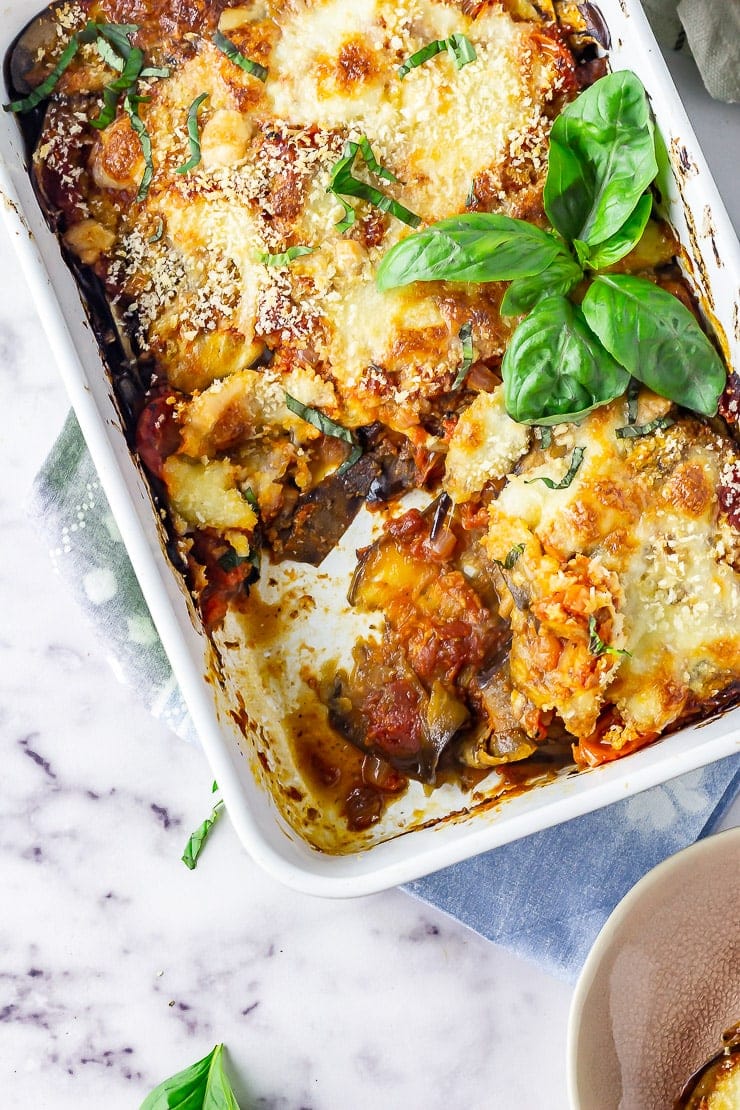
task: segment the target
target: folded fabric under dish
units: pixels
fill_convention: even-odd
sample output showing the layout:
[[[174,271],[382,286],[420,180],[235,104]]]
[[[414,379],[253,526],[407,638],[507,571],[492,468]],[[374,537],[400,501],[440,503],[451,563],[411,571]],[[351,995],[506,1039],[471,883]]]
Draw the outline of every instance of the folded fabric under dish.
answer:
[[[565,979],[575,977],[601,925],[622,896],[654,865],[713,829],[740,788],[740,756],[733,756],[590,814],[487,853],[407,885],[408,892],[438,907],[489,939],[534,960]],[[180,737],[195,742],[196,733],[160,642],[75,417],[70,415],[36,482],[34,511],[49,543],[52,560],[64,580],[94,624],[117,675],[138,692],[154,716],[166,722]]]
[[[740,98],[740,0],[641,0],[655,35],[664,51],[689,49],[693,55],[705,86],[713,98],[728,102],[737,102]]]

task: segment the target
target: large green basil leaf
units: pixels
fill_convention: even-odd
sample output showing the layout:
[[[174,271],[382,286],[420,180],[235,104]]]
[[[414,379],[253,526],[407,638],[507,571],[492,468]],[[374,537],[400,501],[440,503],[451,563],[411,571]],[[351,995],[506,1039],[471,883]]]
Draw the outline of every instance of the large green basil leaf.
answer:
[[[698,413],[709,416],[714,415],[726,381],[726,371],[722,360],[690,311],[675,297],[648,280],[630,275],[600,275],[594,280],[583,301],[582,311],[590,327],[613,357],[633,375],[656,393]]]
[[[557,257],[548,267],[539,274],[529,277],[518,278],[511,283],[505,294],[500,307],[501,316],[519,315],[528,312],[540,301],[548,297],[559,294],[566,295],[583,277],[583,272],[580,266],[569,256],[562,255]]]
[[[141,1105],[140,1110],[240,1110],[223,1067],[223,1045],[218,1044],[210,1054],[184,1070],[165,1080],[149,1094]]]
[[[602,346],[587,326],[580,309],[563,296],[555,296],[540,302],[516,330],[508,346],[502,365],[507,412],[516,421],[527,424],[553,424],[580,419],[595,408],[620,396],[627,387],[629,375]]]
[[[532,276],[541,272],[557,257],[564,254],[565,248],[554,236],[529,223],[500,214],[468,213],[443,220],[422,231],[409,235],[389,250],[382,259],[376,278],[378,289],[383,290],[406,285],[416,281],[489,282]]]
[[[592,246],[603,243],[617,233],[636,207],[640,198],[657,174],[652,118],[645,90],[637,77],[628,70],[605,76],[579,95],[556,119],[551,130],[548,172],[544,190],[545,210],[553,226],[568,240],[580,240]]]
[[[628,254],[638,243],[644,232],[652,210],[652,198],[648,193],[640,198],[635,209],[618,231],[602,243],[593,248],[579,240],[574,241],[574,247],[581,263],[595,270],[603,269],[612,265]]]

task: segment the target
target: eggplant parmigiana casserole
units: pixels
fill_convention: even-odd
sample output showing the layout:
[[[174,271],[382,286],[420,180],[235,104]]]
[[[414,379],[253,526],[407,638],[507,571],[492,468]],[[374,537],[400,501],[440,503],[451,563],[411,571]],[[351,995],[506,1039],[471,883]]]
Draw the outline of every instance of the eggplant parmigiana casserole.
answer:
[[[289,799],[288,818],[312,843],[336,852],[357,844],[415,789],[415,800],[454,788],[473,802],[504,795],[548,774],[615,760],[737,700],[740,676],[740,471],[734,390],[677,263],[678,243],[656,210],[654,130],[646,93],[633,73],[609,73],[604,29],[591,5],[526,0],[81,0],[51,5],[18,37],[8,64],[13,110],[24,128],[37,195],[81,284],[113,378],[122,415],[167,523],[170,554],[185,577],[266,778]]]

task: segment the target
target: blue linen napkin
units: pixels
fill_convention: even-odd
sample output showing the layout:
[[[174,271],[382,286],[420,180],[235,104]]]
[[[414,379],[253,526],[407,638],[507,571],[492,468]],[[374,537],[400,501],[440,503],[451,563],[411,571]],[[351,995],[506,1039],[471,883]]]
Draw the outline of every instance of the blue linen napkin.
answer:
[[[489,939],[539,963],[562,978],[575,977],[599,929],[620,898],[654,865],[712,830],[740,788],[740,755],[728,758],[603,809],[461,863],[407,885],[406,889],[413,895],[440,908]],[[99,632],[117,674],[140,694],[154,716],[163,720],[181,737],[192,741],[197,738],[74,416],[70,415],[35,484],[35,515],[48,539],[53,563]]]

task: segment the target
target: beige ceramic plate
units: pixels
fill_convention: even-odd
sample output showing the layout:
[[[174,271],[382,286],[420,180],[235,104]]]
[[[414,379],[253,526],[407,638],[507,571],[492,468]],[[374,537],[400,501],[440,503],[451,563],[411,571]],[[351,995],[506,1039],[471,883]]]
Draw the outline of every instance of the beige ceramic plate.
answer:
[[[597,938],[578,981],[571,1009],[568,1042],[568,1083],[573,1110],[671,1110],[686,1080],[710,1057],[719,1052],[722,1031],[740,1019],[740,827],[703,840],[672,857],[647,874],[617,906]]]

